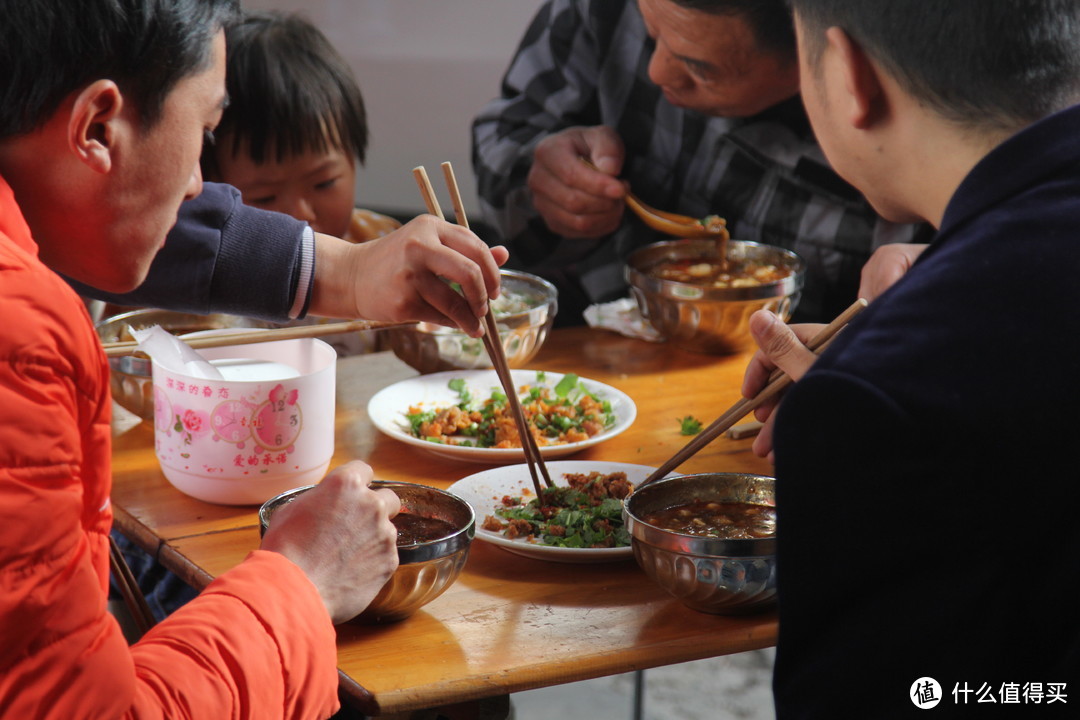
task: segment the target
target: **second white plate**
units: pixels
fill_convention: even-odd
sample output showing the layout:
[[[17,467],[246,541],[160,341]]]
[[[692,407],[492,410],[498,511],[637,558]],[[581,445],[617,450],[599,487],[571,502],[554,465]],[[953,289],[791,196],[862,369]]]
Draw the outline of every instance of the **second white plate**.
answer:
[[[485,517],[493,514],[504,496],[521,496],[526,502],[536,496],[527,464],[495,468],[471,475],[451,485],[448,490],[465,500],[472,506],[477,518],[476,538],[499,546],[508,551],[531,558],[568,563],[596,563],[629,559],[633,557],[632,547],[604,548],[567,548],[543,545],[523,538],[510,539],[497,532],[481,529]],[[553,482],[560,486],[567,486],[563,474],[599,472],[604,473],[625,472],[628,480],[635,486],[647,478],[656,468],[634,464],[599,461],[572,461],[545,462]]]

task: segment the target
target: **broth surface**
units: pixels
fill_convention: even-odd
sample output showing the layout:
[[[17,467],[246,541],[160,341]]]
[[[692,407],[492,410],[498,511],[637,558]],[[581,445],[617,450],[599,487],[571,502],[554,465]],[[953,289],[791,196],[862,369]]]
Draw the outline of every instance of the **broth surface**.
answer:
[[[790,276],[792,271],[790,267],[759,262],[728,259],[726,263],[710,258],[700,258],[661,262],[647,270],[650,276],[660,279],[708,287],[725,288],[754,287],[772,283]]]
[[[646,523],[664,529],[685,534],[726,539],[755,539],[775,536],[776,527],[776,512],[774,507],[745,503],[697,501],[644,515],[643,519]]]
[[[437,540],[448,536],[457,530],[454,525],[442,519],[425,517],[407,512],[400,512],[392,518],[392,522],[397,530],[397,546],[412,545]]]

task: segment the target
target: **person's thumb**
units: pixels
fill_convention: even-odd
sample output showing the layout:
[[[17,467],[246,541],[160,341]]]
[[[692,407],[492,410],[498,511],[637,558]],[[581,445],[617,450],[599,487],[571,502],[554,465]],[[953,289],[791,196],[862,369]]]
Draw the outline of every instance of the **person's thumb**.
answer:
[[[816,357],[800,341],[793,330],[776,315],[768,310],[759,310],[752,315],[749,322],[749,327],[751,334],[761,351],[769,360],[795,380],[799,380]]]
[[[619,175],[622,170],[624,158],[624,150],[620,138],[610,128],[602,126],[587,129],[583,138],[588,147],[588,156],[593,165],[602,172],[614,176]]]

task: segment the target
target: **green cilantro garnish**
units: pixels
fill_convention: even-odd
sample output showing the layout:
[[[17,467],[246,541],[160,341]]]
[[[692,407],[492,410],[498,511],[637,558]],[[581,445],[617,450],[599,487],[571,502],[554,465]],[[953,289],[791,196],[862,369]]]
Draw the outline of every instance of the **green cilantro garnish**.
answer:
[[[560,398],[566,398],[579,384],[579,377],[575,374],[565,374],[554,388],[555,395]]]
[[[459,399],[458,406],[464,410],[472,400],[471,392],[469,392],[464,379],[460,378],[453,378],[448,383],[448,388],[458,393]]]
[[[680,419],[681,429],[680,431],[682,435],[696,435],[701,431],[702,427],[701,422],[692,416],[689,415]]]
[[[595,478],[579,489],[563,486],[543,489],[548,508],[542,511],[538,500],[534,499],[522,505],[522,498],[514,498],[511,506],[495,508],[495,515],[504,520],[528,520],[531,533],[544,545],[569,548],[622,547],[630,545],[630,537],[622,522],[622,500],[608,496],[596,504],[584,490],[588,490],[596,480]]]

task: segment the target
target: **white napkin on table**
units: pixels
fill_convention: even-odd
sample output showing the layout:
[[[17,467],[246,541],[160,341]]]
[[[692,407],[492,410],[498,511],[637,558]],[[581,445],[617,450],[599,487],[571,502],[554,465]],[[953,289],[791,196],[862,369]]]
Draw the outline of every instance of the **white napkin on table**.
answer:
[[[610,302],[591,305],[584,310],[584,318],[590,327],[609,329],[628,337],[636,338],[654,342],[663,342],[662,337],[641,314],[636,302],[631,298],[625,298]]]

